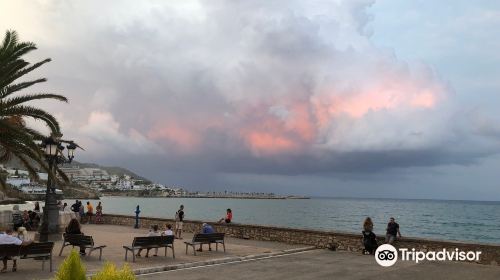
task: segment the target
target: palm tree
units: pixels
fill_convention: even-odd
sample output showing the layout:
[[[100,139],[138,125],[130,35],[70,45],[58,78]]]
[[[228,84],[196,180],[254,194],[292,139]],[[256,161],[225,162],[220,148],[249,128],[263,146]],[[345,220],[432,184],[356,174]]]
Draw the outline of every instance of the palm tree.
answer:
[[[34,178],[38,178],[37,167],[45,170],[53,179],[55,176],[43,159],[43,153],[37,143],[47,137],[40,132],[27,126],[24,119],[29,118],[42,121],[50,129],[51,135],[61,135],[58,121],[50,113],[26,103],[30,101],[42,99],[54,99],[60,101],[67,102],[67,98],[61,95],[48,93],[38,93],[18,94],[22,91],[32,86],[46,81],[45,78],[23,81],[17,81],[22,77],[43,65],[51,61],[50,58],[31,64],[22,58],[25,54],[37,49],[35,44],[31,42],[19,42],[16,31],[7,31],[0,47],[0,162],[5,162],[14,158],[18,159]],[[5,178],[0,175],[0,187],[5,188]]]

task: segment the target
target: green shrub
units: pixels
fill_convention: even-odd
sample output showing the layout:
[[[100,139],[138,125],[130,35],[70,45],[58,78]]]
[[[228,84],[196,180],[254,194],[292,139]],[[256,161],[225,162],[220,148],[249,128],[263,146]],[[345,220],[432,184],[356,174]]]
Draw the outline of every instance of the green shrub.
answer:
[[[118,270],[114,264],[108,262],[104,265],[103,269],[91,278],[93,280],[135,280],[136,278],[133,272],[127,264],[125,264],[121,270]]]
[[[77,250],[72,250],[68,257],[64,261],[59,267],[58,271],[56,272],[56,276],[55,280],[86,280],[86,271],[85,267],[82,263],[79,254]]]

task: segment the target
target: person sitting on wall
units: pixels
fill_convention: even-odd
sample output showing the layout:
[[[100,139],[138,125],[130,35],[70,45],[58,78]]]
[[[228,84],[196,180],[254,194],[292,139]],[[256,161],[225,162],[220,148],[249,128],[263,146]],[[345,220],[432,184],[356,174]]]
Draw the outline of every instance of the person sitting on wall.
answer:
[[[219,223],[225,222],[226,223],[231,223],[232,219],[232,211],[231,209],[227,209],[225,218],[221,218],[218,222]]]
[[[80,224],[77,219],[73,218],[74,219],[71,219],[68,225],[65,229],[65,233],[68,234],[78,234],[83,235],[83,231],[82,233]],[[85,254],[86,256],[85,248],[86,247],[80,247],[80,255],[84,256]]]
[[[368,217],[364,220],[362,235],[363,233],[363,246],[364,244],[363,254],[374,254],[378,246],[378,242],[377,241],[376,236],[373,232],[373,223],[370,217]]]
[[[5,229],[5,233],[0,233],[0,245],[6,244],[23,245],[28,245],[32,243],[34,241],[23,241],[20,239],[16,237],[12,236],[13,231],[11,229],[7,229],[6,231]],[[6,272],[7,268],[7,262],[10,258],[13,262],[12,272],[13,270],[13,272],[17,271],[17,260],[14,258],[7,257],[3,257],[2,259],[3,263],[3,267],[0,271],[2,273]]]
[[[202,228],[201,234],[208,234],[215,233],[215,232],[214,228],[210,225],[206,223],[203,223]],[[200,244],[200,248],[196,251],[202,252],[202,244]],[[211,245],[209,242],[209,251],[211,251]]]
[[[400,228],[398,222],[397,224],[394,217],[391,217],[386,229],[386,244],[393,244],[393,242],[397,239],[398,235],[400,239],[401,237]]]

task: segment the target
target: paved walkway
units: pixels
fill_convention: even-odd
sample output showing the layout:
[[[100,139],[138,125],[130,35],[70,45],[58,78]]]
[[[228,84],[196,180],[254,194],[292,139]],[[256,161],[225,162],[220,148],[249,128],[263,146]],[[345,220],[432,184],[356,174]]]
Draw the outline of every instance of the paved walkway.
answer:
[[[282,244],[284,243],[257,241],[228,238],[226,240],[226,253],[223,252],[221,246],[219,246],[219,251],[215,252],[215,246],[213,246],[213,251],[204,250],[204,252],[197,252],[196,256],[193,255],[191,247],[188,255],[185,254],[185,246],[183,241],[192,239],[192,234],[186,233],[183,240],[178,240],[174,241],[176,257],[174,261],[169,248],[167,257],[164,256],[164,249],[159,249],[158,257],[151,257],[154,252],[154,248],[150,253],[150,258],[137,258],[135,263],[131,263],[131,256],[129,251],[129,264],[132,269],[139,269],[149,267],[156,267],[174,264],[197,262],[228,257],[239,257],[258,254],[278,252],[304,246]],[[123,245],[131,245],[134,236],[145,236],[148,230],[142,229],[134,229],[129,227],[108,225],[83,225],[82,230],[85,234],[93,236],[96,245],[106,245],[107,247],[103,249],[103,256],[102,261],[98,260],[99,252],[95,250],[89,258],[89,256],[82,258],[87,268],[87,272],[93,272],[99,270],[106,261],[110,261],[122,266],[125,262]],[[4,274],[0,274],[0,279],[49,279],[53,277],[53,273],[48,273],[48,262],[44,271],[40,270],[42,266],[41,261],[30,260],[18,260],[18,271],[14,273],[10,272]],[[61,247],[62,242],[60,241],[55,244],[53,252],[54,256],[54,272],[71,250],[71,245],[65,248],[61,257],[57,256]],[[9,261],[9,270],[13,264]],[[33,237],[34,233],[30,231],[30,236]],[[145,250],[141,254],[145,256]]]
[[[375,262],[373,257],[349,252],[334,252],[326,250],[316,250],[294,253],[290,253],[296,249],[304,246],[262,241],[257,241],[228,238],[226,247],[228,252],[218,251],[205,251],[194,256],[191,251],[186,255],[183,240],[176,240],[175,245],[176,257],[174,261],[169,250],[168,256],[164,258],[164,251],[160,249],[158,257],[140,258],[134,263],[128,262],[132,269],[147,271],[174,269],[170,271],[141,275],[139,279],[218,279],[356,279],[486,279],[500,279],[500,266],[492,266],[461,263],[426,262],[417,264],[406,262],[398,262],[395,266],[388,268],[381,267]],[[83,225],[83,231],[87,234],[93,236],[97,245],[107,245],[103,252],[103,261],[98,261],[98,252],[94,252],[92,256],[83,258],[84,263],[91,274],[101,268],[105,261],[111,261],[121,266],[125,263],[123,245],[130,245],[134,236],[144,236],[148,230],[120,226],[104,225]],[[41,262],[32,260],[18,260],[18,273],[9,272],[0,275],[0,279],[48,279],[53,278],[54,274],[41,270]],[[71,247],[65,247],[62,257],[57,256],[61,246],[60,240],[54,247],[54,266],[55,270],[68,254]],[[185,234],[184,240],[192,239],[192,234]],[[205,262],[217,264],[207,266]]]
[[[334,252],[326,250],[314,250],[257,260],[185,269],[139,276],[139,280],[154,280],[165,279],[174,280],[178,279],[187,280],[226,280],[260,279],[264,280],[301,279],[364,279],[368,280],[379,279],[394,280],[409,279],[424,279],[428,280],[455,279],[465,280],[469,279],[500,280],[500,267],[465,263],[443,263],[429,262],[416,264],[407,262],[399,262],[391,268],[380,267],[371,256],[364,256],[360,254],[345,252]]]

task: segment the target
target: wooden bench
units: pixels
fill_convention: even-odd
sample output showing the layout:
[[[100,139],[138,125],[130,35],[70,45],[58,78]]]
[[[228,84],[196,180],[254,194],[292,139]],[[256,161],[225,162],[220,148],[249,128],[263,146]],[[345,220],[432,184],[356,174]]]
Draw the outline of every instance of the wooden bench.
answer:
[[[100,255],[99,256],[99,260],[101,260],[102,256],[102,249],[106,247],[106,245],[96,246],[95,245],[92,236],[89,236],[81,234],[68,234],[64,233],[63,236],[64,240],[59,254],[60,257],[64,248],[64,247],[68,246],[77,247],[81,247],[89,250],[88,256],[90,256],[93,251],[95,250],[99,250]]]
[[[195,234],[191,242],[184,242],[186,245],[186,255],[188,252],[188,246],[191,246],[193,249],[194,255],[196,255],[196,251],[195,246],[197,245],[210,244],[215,243],[216,245],[216,251],[218,251],[218,244],[222,244],[223,246],[224,252],[226,251],[224,239],[225,234],[223,233],[215,233],[205,234],[201,233],[199,234]]]
[[[127,262],[128,251],[131,251],[133,256],[133,262],[135,262],[136,250],[143,249],[161,248],[164,247],[165,249],[165,256],[167,256],[167,248],[171,248],[173,257],[175,260],[175,252],[173,242],[174,244],[174,236],[152,236],[148,237],[135,237],[132,243],[132,246],[122,246],[125,250],[125,259]]]
[[[53,242],[43,242],[41,243],[32,243],[28,245],[15,245],[11,244],[5,245],[0,245],[0,258],[9,257],[16,257],[22,259],[29,259],[42,260],[42,270],[44,270],[45,261],[49,260],[50,266],[50,272],[52,272],[52,251],[54,244]]]

